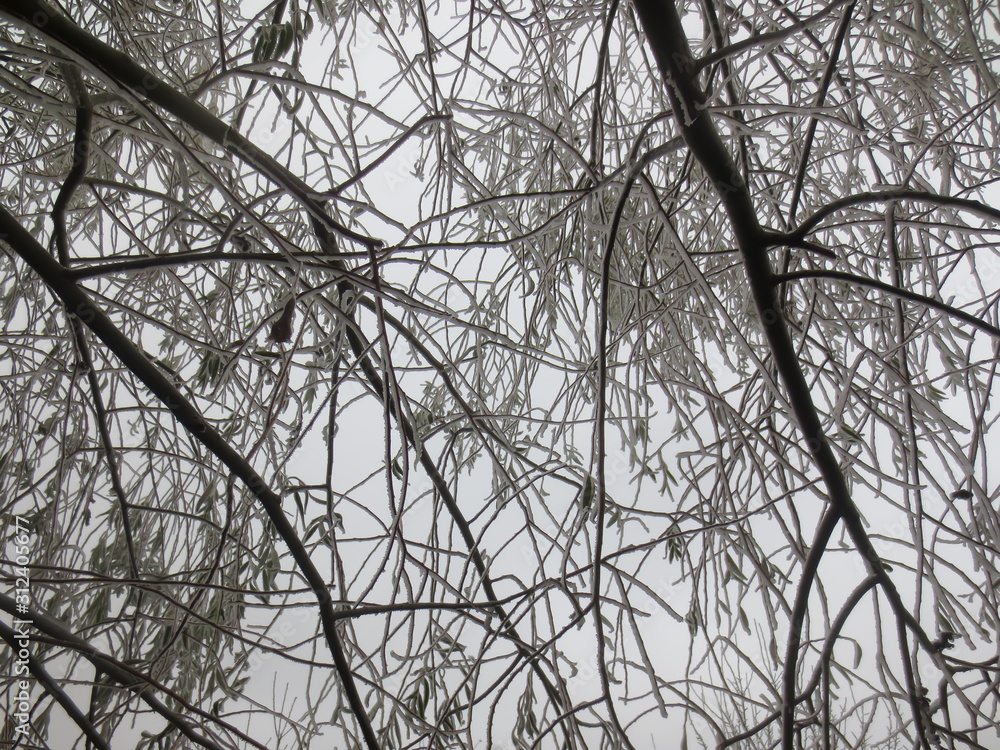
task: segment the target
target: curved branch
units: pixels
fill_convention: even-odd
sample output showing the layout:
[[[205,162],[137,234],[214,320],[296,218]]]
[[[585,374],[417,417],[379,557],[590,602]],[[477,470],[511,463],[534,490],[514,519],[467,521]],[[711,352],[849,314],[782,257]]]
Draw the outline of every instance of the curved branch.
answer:
[[[756,35],[732,44],[702,57],[695,62],[696,71],[700,71],[706,67],[720,61],[727,59],[753,47],[781,41],[805,29],[828,15],[839,6],[849,1],[847,0],[834,0],[811,16],[795,23],[786,28]]]
[[[799,696],[794,699],[796,705],[806,700],[809,696],[818,686],[823,673],[824,665],[828,664],[832,656],[835,644],[849,616],[867,593],[877,584],[877,578],[870,576],[858,586],[844,604],[836,619],[831,625],[825,640],[824,647],[809,683],[805,686]],[[720,750],[752,737],[782,716],[782,710],[777,710],[754,726],[739,734],[725,740],[718,746]]]
[[[103,42],[82,29],[43,0],[0,0],[0,14],[23,28],[39,34],[103,78],[129,90],[140,99],[149,101],[161,107],[232,155],[238,158],[290,193],[315,221],[319,221],[328,229],[368,247],[380,247],[382,243],[377,239],[352,231],[328,215],[316,198],[316,191],[241,134],[215,116],[207,109],[142,67],[129,56]]]
[[[782,677],[782,702],[780,711],[782,730],[782,737],[791,737],[793,732],[794,710],[798,702],[795,698],[795,690],[799,649],[808,605],[811,586],[816,577],[820,561],[826,550],[829,540],[841,517],[832,504],[825,512],[817,530],[815,538],[804,563],[802,576],[796,588],[796,594],[789,625],[789,631]]]
[[[597,639],[597,671],[601,682],[602,696],[614,726],[625,745],[629,748],[633,747],[618,716],[611,694],[605,651],[605,636],[601,605],[602,558],[605,522],[607,477],[606,472],[606,444],[609,318],[609,311],[611,263],[619,226],[632,187],[641,169],[639,164],[629,172],[614,211],[602,260],[598,308],[597,375],[597,394],[595,410],[596,494],[596,523],[592,571],[592,606]],[[629,161],[633,160],[642,140],[638,140],[632,150]]]
[[[101,750],[111,750],[110,746],[93,724],[83,712],[51,676],[40,662],[33,654],[29,654],[27,660],[28,670],[43,688],[62,708],[87,737],[90,743]],[[18,641],[21,635],[5,623],[0,622],[0,639],[4,640],[16,655],[20,645]],[[25,622],[22,616],[16,615],[21,622]]]
[[[93,117],[93,107],[80,71],[74,64],[67,63],[60,66],[68,90],[75,103],[76,119],[75,133],[72,148],[72,165],[53,205],[51,216],[54,226],[53,238],[59,260],[64,267],[69,267],[70,261],[66,221],[66,212],[71,199],[88,169],[91,146],[91,133]],[[136,580],[140,577],[126,495],[122,482],[108,423],[107,412],[94,365],[93,358],[80,321],[72,317],[70,324],[81,370],[85,372],[90,387],[98,430],[112,485],[122,519],[122,526],[131,574]]]
[[[450,122],[454,117],[450,114],[436,114],[422,117],[404,132],[380,155],[350,178],[331,189],[328,194],[334,197],[344,190],[362,179],[386,161],[414,134],[424,125],[434,122]]]
[[[35,272],[65,305],[70,316],[82,320],[119,359],[127,369],[151,391],[192,435],[236,475],[255,496],[271,520],[313,592],[318,603],[323,630],[350,706],[370,750],[377,750],[380,746],[370,722],[341,642],[328,585],[312,561],[308,552],[282,508],[280,496],[271,489],[245,458],[210,425],[195,407],[142,352],[116,326],[64,270],[4,207],[0,206],[0,236]]]
[[[193,742],[210,750],[223,750],[220,746],[195,731],[195,725],[150,693],[149,686],[165,689],[146,676],[130,670],[113,658],[101,652],[67,628],[62,622],[42,612],[31,610],[27,612],[19,611],[15,599],[0,592],[0,610],[30,623],[32,627],[49,638],[79,653],[97,669],[137,696],[153,710]],[[212,718],[253,746],[265,750],[265,747],[237,729],[214,717]],[[188,704],[177,694],[170,696],[189,710],[194,711],[206,719],[209,715]]]
[[[829,270],[803,270],[789,273],[776,274],[773,278],[775,286],[800,279],[812,278],[838,280],[876,289],[905,300],[921,304],[958,319],[1000,340],[1000,328],[995,326],[951,305],[938,301],[931,297],[907,290],[888,283],[849,273]]]
[[[785,234],[778,233],[774,236],[781,241],[797,241],[815,229],[818,224],[829,216],[845,208],[865,203],[904,200],[928,202],[938,206],[959,208],[993,221],[1000,222],[1000,210],[991,207],[979,201],[936,194],[932,192],[899,188],[865,192],[850,196],[831,202],[801,222],[796,229]]]

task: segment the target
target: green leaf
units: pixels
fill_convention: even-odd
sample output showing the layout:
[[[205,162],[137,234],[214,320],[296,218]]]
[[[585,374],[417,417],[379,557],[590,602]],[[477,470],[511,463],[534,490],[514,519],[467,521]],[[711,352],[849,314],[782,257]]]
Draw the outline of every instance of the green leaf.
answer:
[[[286,22],[278,25],[277,37],[273,54],[274,59],[279,59],[285,55],[290,49],[295,37],[294,29],[290,22]]]
[[[276,33],[273,25],[267,24],[257,28],[254,37],[252,60],[256,63],[271,59],[276,41]]]
[[[589,474],[585,480],[584,486],[582,492],[581,507],[588,510],[593,502],[596,484],[594,480]]]
[[[663,477],[660,488],[660,494],[665,494],[669,488],[669,484],[677,485],[677,481],[670,471],[662,457],[660,454],[659,459],[660,469],[663,473]]]
[[[700,615],[696,607],[693,606],[685,618],[685,621],[688,625],[690,633],[692,637],[696,635],[701,624],[701,620]]]
[[[209,351],[204,355],[194,376],[194,383],[200,388],[216,384],[223,370],[223,362],[220,356],[214,352]]]
[[[743,574],[741,569],[728,552],[725,554],[727,570],[725,578],[727,580],[736,580],[742,583],[746,583],[746,576]]]
[[[303,38],[307,37],[310,34],[314,27],[314,23],[311,14],[307,13],[301,13],[302,22],[299,31],[299,35]]]

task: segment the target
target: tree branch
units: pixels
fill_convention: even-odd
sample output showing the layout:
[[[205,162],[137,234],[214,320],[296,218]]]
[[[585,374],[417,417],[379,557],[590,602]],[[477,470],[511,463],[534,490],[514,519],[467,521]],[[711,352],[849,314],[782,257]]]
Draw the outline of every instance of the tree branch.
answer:
[[[825,218],[843,209],[860,204],[874,202],[889,202],[899,200],[908,200],[931,203],[938,206],[959,208],[993,221],[1000,222],[1000,211],[979,201],[936,194],[931,192],[901,188],[864,192],[830,202],[802,221],[796,229],[787,233],[788,241],[798,241],[815,229]],[[778,233],[774,237],[783,242],[784,234]]]
[[[312,217],[328,229],[367,247],[381,247],[381,241],[349,229],[328,215],[316,198],[316,192],[308,185],[269,155],[195,101],[152,74],[124,53],[106,44],[82,29],[44,0],[0,0],[0,14],[18,25],[41,35],[85,66],[87,70],[125,88],[141,100],[147,100],[165,109],[190,127],[289,192]]]
[[[28,670],[44,689],[62,708],[87,737],[90,742],[100,750],[111,750],[110,746],[97,729],[84,713],[51,676],[34,654],[29,654],[27,660]],[[5,623],[0,622],[0,636],[8,645],[11,649],[13,654],[17,654],[21,645],[19,641],[20,634]],[[14,617],[21,622],[27,622],[22,615],[16,614],[16,603]]]
[[[224,439],[166,377],[114,324],[53,258],[37,242],[4,207],[0,206],[0,236],[38,275],[65,305],[70,316],[80,319],[168,409],[187,430],[238,477],[256,497],[286,544],[317,599],[324,633],[352,711],[370,750],[376,750],[380,747],[355,682],[337,630],[336,620],[327,583],[313,563],[305,547],[281,506],[281,498],[270,489],[245,458]]]
[[[103,653],[68,629],[62,622],[42,612],[30,610],[26,613],[19,610],[15,599],[0,592],[0,609],[19,619],[29,621],[32,627],[55,642],[79,653],[96,668],[136,695],[153,710],[192,741],[208,750],[222,750],[221,746],[195,731],[195,725],[188,719],[167,706],[149,691],[150,686],[163,690],[163,686],[157,684],[147,676],[127,669],[118,661]],[[253,746],[264,750],[268,749],[235,728],[216,718],[211,718]],[[171,697],[186,708],[195,712],[204,718],[211,716],[188,704],[178,695],[170,693]]]
[[[1000,328],[949,304],[941,302],[931,297],[907,290],[892,284],[850,273],[828,270],[802,270],[788,273],[777,274],[772,278],[776,286],[797,280],[810,278],[839,280],[866,287],[877,289],[902,299],[921,304],[958,319],[1000,340]]]
[[[849,0],[834,0],[811,16],[782,29],[755,35],[718,50],[698,59],[696,63],[696,70],[700,71],[706,67],[715,63],[729,58],[751,48],[781,41],[803,30],[830,14],[835,9]]]
[[[902,601],[868,535],[843,473],[824,430],[779,303],[774,284],[774,276],[767,253],[768,236],[761,228],[749,190],[720,136],[708,111],[704,94],[699,90],[696,74],[697,69],[673,0],[634,0],[648,41],[664,79],[678,126],[688,146],[709,178],[723,205],[736,238],[751,291],[770,349],[806,446],[823,478],[835,518],[842,519],[855,546],[885,592],[896,615],[915,631],[922,644],[929,649],[931,642]],[[794,738],[791,723],[791,705],[782,732],[783,748],[791,750]]]

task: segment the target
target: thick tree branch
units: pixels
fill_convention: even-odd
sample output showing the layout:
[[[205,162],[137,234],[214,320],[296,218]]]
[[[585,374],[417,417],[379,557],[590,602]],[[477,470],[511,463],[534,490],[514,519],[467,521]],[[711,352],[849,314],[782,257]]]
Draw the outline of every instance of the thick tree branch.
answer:
[[[1000,340],[1000,328],[949,304],[941,302],[931,297],[907,290],[891,284],[851,273],[827,270],[804,270],[774,275],[774,284],[779,285],[801,279],[811,278],[836,280],[879,290],[904,300],[924,305],[962,321]]]
[[[896,615],[915,631],[924,646],[930,648],[930,640],[904,605],[868,535],[841,468],[824,430],[782,312],[774,283],[774,276],[767,253],[768,238],[760,225],[750,192],[712,120],[696,76],[697,69],[673,0],[634,0],[649,44],[663,76],[678,126],[686,142],[712,183],[725,209],[742,257],[750,288],[770,349],[807,449],[821,473],[835,517],[843,520],[855,546],[885,592]],[[794,735],[792,729],[794,695],[786,686],[782,736],[784,750],[791,750]],[[800,583],[806,590],[799,595],[807,595],[810,579]],[[795,672],[795,663],[786,663],[783,668]]]
[[[108,45],[80,28],[44,0],[0,0],[0,15],[21,27],[39,34],[80,63],[86,70],[128,90],[141,100],[147,100],[161,107],[232,155],[244,161],[263,175],[289,192],[308,212],[314,221],[320,222],[329,230],[368,247],[381,247],[380,241],[349,229],[328,215],[316,198],[316,192],[298,177],[242,135],[192,99],[160,79],[124,53]]]
[[[107,316],[67,274],[64,268],[52,258],[4,207],[0,206],[0,236],[42,279],[66,307],[69,315],[82,321],[118,358],[171,412],[187,430],[238,477],[256,497],[286,544],[317,599],[324,633],[349,703],[370,750],[377,750],[380,746],[371,725],[340,640],[328,585],[310,558],[309,554],[281,506],[281,499],[266,483],[243,456],[218,433],[167,378],[114,324]]]
[[[60,621],[42,612],[30,610],[26,613],[20,611],[14,598],[0,592],[0,609],[14,617],[30,622],[30,627],[62,646],[77,652],[97,669],[137,696],[153,710],[193,742],[209,750],[222,750],[221,746],[196,731],[195,723],[167,706],[151,692],[150,687],[163,688],[144,675],[126,669],[121,663],[100,651],[74,633]],[[262,750],[266,750],[265,746],[255,741],[249,736],[217,718],[211,718],[249,744]],[[211,716],[186,703],[177,694],[171,694],[172,698],[186,708],[198,714],[204,719]]]
[[[92,744],[100,750],[111,750],[110,746],[90,720],[47,671],[39,660],[34,655],[29,653],[27,660],[28,669],[30,673],[50,696],[61,706],[66,713],[78,726]],[[0,638],[8,644],[14,654],[17,654],[22,646],[21,642],[23,635],[5,623],[0,622]],[[21,617],[16,617],[20,622],[27,622]]]

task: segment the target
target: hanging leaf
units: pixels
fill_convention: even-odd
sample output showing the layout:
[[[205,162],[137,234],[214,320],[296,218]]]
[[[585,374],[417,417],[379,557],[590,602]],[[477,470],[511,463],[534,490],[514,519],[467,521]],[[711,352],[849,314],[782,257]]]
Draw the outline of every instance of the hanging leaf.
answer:
[[[293,328],[293,322],[295,311],[295,300],[294,297],[288,300],[279,318],[271,327],[269,337],[270,340],[278,343],[284,343],[291,340]]]
[[[588,474],[585,480],[581,498],[581,507],[585,510],[589,510],[592,504],[596,487],[596,481]]]

